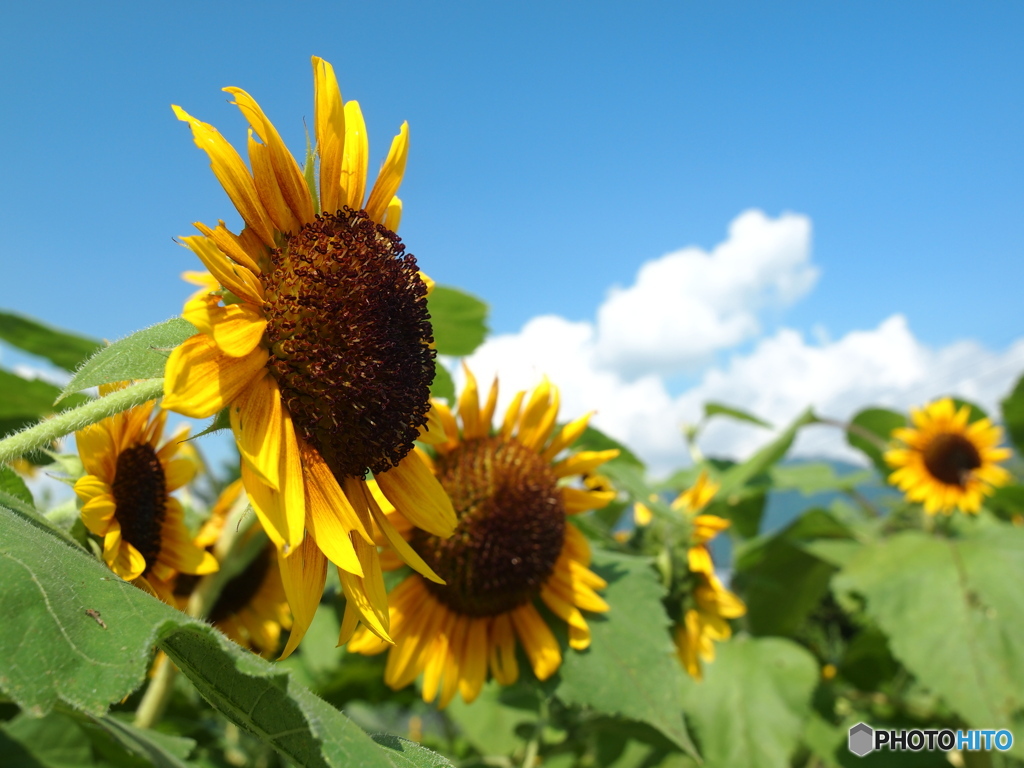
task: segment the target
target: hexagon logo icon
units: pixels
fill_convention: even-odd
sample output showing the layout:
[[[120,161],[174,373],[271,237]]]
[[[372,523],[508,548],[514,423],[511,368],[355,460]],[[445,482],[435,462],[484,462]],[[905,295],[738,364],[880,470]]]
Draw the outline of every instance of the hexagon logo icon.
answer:
[[[873,751],[873,729],[865,723],[860,722],[850,728],[848,738],[848,747],[850,752],[860,757],[862,757]]]

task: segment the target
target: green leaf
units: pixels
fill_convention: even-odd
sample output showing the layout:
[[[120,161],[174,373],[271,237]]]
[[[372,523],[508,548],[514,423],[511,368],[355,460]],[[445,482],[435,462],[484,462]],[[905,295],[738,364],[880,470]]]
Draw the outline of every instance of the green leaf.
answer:
[[[842,539],[849,538],[850,532],[823,509],[811,509],[773,536],[754,542],[743,548],[736,558],[734,585],[747,604],[747,625],[753,635],[771,635],[794,636],[828,591],[829,582],[836,569],[832,564],[808,552],[802,545],[804,540],[823,538]]]
[[[702,682],[689,681],[685,698],[685,711],[692,721],[707,768],[773,768],[790,764],[790,757],[796,747],[810,712],[811,696],[819,678],[818,665],[812,655],[800,646],[785,639],[740,637],[716,646],[716,660],[704,666],[705,678]]]
[[[378,744],[388,750],[387,757],[391,765],[401,768],[452,768],[452,763],[444,757],[412,741],[389,734],[373,734],[372,738]]]
[[[73,370],[83,361],[103,346],[99,342],[67,331],[57,329],[20,315],[0,311],[0,339],[22,350],[49,360],[56,365],[67,370]]]
[[[893,430],[907,425],[906,415],[891,410],[880,408],[867,408],[858,412],[850,422],[852,426],[846,433],[847,443],[865,454],[883,476],[887,477],[891,470],[883,458],[883,450],[881,446],[890,443]]]
[[[31,493],[22,478],[10,467],[6,465],[0,465],[0,493],[19,500],[30,506],[34,506],[34,501]]]
[[[95,748],[109,759],[157,768],[188,768],[185,760],[195,747],[195,740],[165,734],[152,730],[141,729],[110,715],[98,717],[81,716],[80,726],[91,739]]]
[[[0,726],[0,758],[5,766],[13,768],[77,768],[94,765],[89,737],[79,728],[74,718],[64,713],[53,712],[42,718],[32,717],[23,713]]]
[[[602,595],[611,608],[606,614],[586,616],[592,635],[591,647],[584,652],[566,651],[555,693],[563,702],[589,707],[606,714],[618,714],[653,726],[689,754],[697,756],[681,715],[683,674],[670,639],[670,623],[662,604],[664,589],[658,581],[649,559],[614,554],[594,551],[593,570],[609,582]]]
[[[137,332],[101,349],[81,366],[60,394],[61,398],[90,387],[131,380],[159,378],[163,376],[167,358],[172,350],[186,340],[197,333],[197,329],[190,323],[180,318],[173,318],[164,322]]]
[[[834,589],[863,596],[866,611],[888,637],[892,653],[924,685],[943,698],[950,708],[975,728],[1007,728],[1016,733],[1024,732],[1024,617],[1024,529],[995,522],[984,526],[981,520],[966,520],[962,538],[941,540],[913,530],[900,533],[885,541],[865,547],[834,580]],[[1024,755],[1024,748],[1014,741],[1014,753]]]
[[[726,498],[716,497],[706,509],[706,513],[718,516],[730,520],[732,524],[729,530],[743,538],[751,538],[758,534],[766,505],[767,501],[767,494],[759,491],[733,493]]]
[[[509,756],[526,740],[517,734],[517,727],[535,723],[539,719],[537,694],[526,682],[511,686],[502,686],[490,680],[483,688],[478,698],[472,704],[467,704],[460,698],[456,697],[446,711],[468,741],[484,756]]]
[[[449,404],[454,404],[456,399],[454,383],[450,374],[446,367],[438,361],[435,361],[435,376],[430,389],[432,397],[442,398],[446,399]]]
[[[876,475],[870,471],[849,472],[843,475],[837,474],[833,465],[825,462],[803,462],[798,464],[793,464],[774,467],[771,471],[772,484],[775,490],[797,489],[802,495],[812,495],[826,492],[850,490],[861,484],[872,481]]]
[[[724,415],[736,420],[746,422],[767,428],[772,428],[771,424],[743,410],[715,402],[709,402],[704,404],[704,419],[706,420],[716,415]]]
[[[154,645],[164,650],[207,700],[230,719],[299,764],[323,766],[437,766],[437,758],[402,743],[380,746],[346,717],[294,681],[286,671],[233,644],[207,624],[193,620],[114,576],[102,563],[48,531],[0,507],[0,614],[9,618],[0,637],[0,688],[25,711],[41,717],[60,701],[93,716],[102,716],[110,703],[119,701],[144,681]]]
[[[721,485],[718,496],[728,501],[729,496],[736,493],[752,480],[767,471],[785,456],[792,444],[800,427],[819,421],[809,408],[803,413],[773,441],[755,453],[751,458],[724,471],[719,478]]]
[[[56,411],[54,404],[60,394],[60,390],[53,385],[38,379],[28,380],[0,368],[0,419],[33,422]],[[67,406],[79,405],[89,398],[80,396]]]
[[[1001,403],[1003,421],[1011,441],[1016,448],[1018,452],[1024,452],[1024,375],[1017,382],[1012,392]]]
[[[428,298],[428,309],[430,313],[436,350],[443,355],[464,356],[470,354],[482,343],[488,332],[486,321],[488,313],[488,306],[479,299],[469,294],[454,288],[437,285]]]

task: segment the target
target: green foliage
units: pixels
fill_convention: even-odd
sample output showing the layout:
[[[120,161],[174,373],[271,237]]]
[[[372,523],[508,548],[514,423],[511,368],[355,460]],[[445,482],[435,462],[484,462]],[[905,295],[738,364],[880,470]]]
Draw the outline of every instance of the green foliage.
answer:
[[[195,326],[180,318],[173,318],[164,322],[137,332],[115,342],[109,346],[101,349],[81,366],[60,394],[61,398],[90,387],[132,380],[159,378],[163,376],[167,358],[172,350],[197,332]]]
[[[1024,451],[1024,377],[1021,377],[1010,394],[1001,402],[1003,421],[1010,439],[1018,451]]]
[[[858,412],[850,422],[851,427],[846,434],[848,444],[864,453],[871,461],[884,478],[891,471],[883,457],[884,448],[891,440],[892,431],[907,424],[906,415],[882,408],[867,408]]]
[[[707,402],[704,406],[704,419],[707,420],[716,415],[723,415],[739,421],[745,422],[770,429],[772,425],[765,421],[743,410],[730,406],[714,402]]]
[[[31,507],[34,503],[32,495],[22,478],[10,467],[6,465],[0,465],[0,494],[14,498],[26,504]]]
[[[271,664],[229,642],[209,626],[181,614],[114,576],[99,562],[40,525],[32,525],[18,515],[0,507],[3,548],[0,552],[0,578],[6,586],[0,596],[0,612],[21,617],[16,627],[0,635],[0,688],[25,711],[34,716],[46,715],[61,701],[95,718],[103,715],[110,704],[122,699],[144,681],[154,643],[164,651],[207,699],[233,721],[302,765],[431,766],[447,764],[441,759],[403,742],[383,739],[380,746],[350,721]]]
[[[586,617],[592,632],[591,648],[583,652],[567,651],[560,672],[556,695],[567,703],[589,707],[603,713],[616,714],[654,726],[689,754],[696,754],[681,715],[683,674],[675,656],[669,632],[669,622],[661,603],[664,593],[649,560],[597,551],[594,555],[593,570],[609,582],[603,596],[611,608],[606,615]]]
[[[486,323],[488,308],[486,304],[472,295],[451,287],[437,285],[428,298],[428,303],[436,349],[441,355],[463,356],[471,354],[483,341],[488,331]]]
[[[685,710],[692,721],[707,768],[771,768],[788,765],[810,712],[810,697],[818,678],[818,665],[807,651],[791,641],[778,638],[759,638],[740,637],[718,647],[715,662],[705,667],[705,678],[702,682],[691,681],[686,690]]]
[[[435,362],[435,376],[430,388],[432,397],[445,399],[450,404],[455,403],[455,387],[451,375],[445,367],[439,362]]]
[[[612,462],[630,465],[642,469],[644,464],[631,450],[621,443],[608,436],[594,427],[589,425],[573,445],[572,450],[583,450],[600,451],[612,449],[618,449],[621,454]]]
[[[73,370],[102,346],[99,342],[64,330],[56,329],[29,318],[17,314],[0,311],[0,339],[24,351],[49,360],[56,365],[69,371]]]
[[[793,442],[797,433],[802,427],[818,421],[809,408],[802,414],[770,443],[758,451],[749,459],[726,470],[718,478],[721,485],[719,494],[726,499],[740,491],[744,485],[768,470],[785,456]]]
[[[751,542],[742,549],[736,560],[735,586],[747,604],[747,625],[754,635],[794,636],[828,591],[829,582],[836,569],[832,564],[807,551],[803,546],[805,540],[822,538],[849,539],[851,532],[824,510],[812,509],[771,537]]]
[[[956,538],[938,538],[914,531],[902,532],[865,548],[835,579],[838,590],[863,597],[866,611],[888,637],[892,652],[923,684],[944,698],[951,708],[971,726],[981,728],[1008,728],[1016,734],[1024,730],[1024,631],[1024,555],[1024,529],[999,523],[967,520]],[[1015,742],[1014,753],[1024,755],[1024,749]]]

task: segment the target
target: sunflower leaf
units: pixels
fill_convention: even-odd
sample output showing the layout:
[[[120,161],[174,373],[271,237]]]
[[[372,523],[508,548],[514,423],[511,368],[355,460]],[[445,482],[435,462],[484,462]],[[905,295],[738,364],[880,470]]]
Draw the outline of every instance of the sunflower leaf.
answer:
[[[90,387],[118,382],[162,377],[168,356],[172,350],[198,331],[192,324],[180,318],[173,318],[162,323],[146,328],[101,349],[81,366],[61,392],[58,401],[73,393]]]
[[[228,718],[298,764],[326,766],[447,766],[441,757],[403,743],[377,743],[349,719],[294,681],[289,673],[230,642],[210,626],[185,616],[113,575],[100,561],[69,545],[55,533],[0,507],[0,612],[8,619],[0,638],[0,690],[32,717],[41,717],[61,702],[90,715],[101,718],[110,704],[121,700],[145,681],[153,647],[162,648],[202,695]]]
[[[716,660],[704,666],[704,681],[689,681],[686,687],[685,709],[699,738],[706,768],[729,768],[736,766],[763,768],[788,764],[811,711],[811,697],[819,677],[818,664],[809,652],[795,643],[781,638],[760,638],[740,637],[716,646]]]
[[[428,298],[428,304],[437,352],[443,355],[464,356],[470,354],[482,343],[488,332],[486,321],[488,313],[488,306],[478,298],[454,288],[437,285]]]
[[[32,507],[34,506],[34,501],[31,493],[22,478],[10,467],[6,465],[0,465],[0,494],[6,494]]]
[[[0,339],[22,350],[44,358],[66,370],[73,370],[103,346],[99,342],[67,331],[56,329],[29,318],[12,313],[0,312]]]
[[[555,693],[563,702],[594,708],[598,712],[616,714],[651,725],[690,755],[697,755],[681,715],[683,672],[675,656],[669,632],[669,621],[662,604],[664,593],[649,559],[595,551],[592,569],[609,582],[602,595],[611,607],[607,614],[586,614],[592,634],[591,647],[583,652],[566,650]]]
[[[432,397],[443,398],[447,400],[449,404],[455,403],[455,389],[453,380],[450,373],[444,365],[439,362],[435,362],[435,376],[430,388]]]
[[[707,402],[704,406],[704,419],[706,420],[715,415],[720,415],[727,416],[738,421],[742,421],[766,428],[772,428],[771,424],[743,410],[730,406],[715,402]]]
[[[879,408],[868,408],[860,411],[851,419],[846,435],[847,443],[865,454],[883,476],[887,477],[891,469],[884,460],[882,445],[889,443],[893,430],[906,425],[907,420],[905,415],[891,410]]]
[[[1013,390],[1001,403],[1003,420],[1010,439],[1016,448],[1018,452],[1024,452],[1024,376],[1022,376],[1016,384]]]
[[[833,588],[843,595],[859,595],[865,602],[865,611],[887,636],[892,653],[922,685],[936,693],[969,725],[976,728],[1006,728],[1017,734],[1024,730],[1024,643],[1024,594],[1019,587],[1024,581],[1024,529],[984,519],[958,520],[959,538],[938,538],[914,531],[901,532],[882,542],[864,547],[833,580]],[[1015,739],[1013,753],[1024,756],[1024,747]]]

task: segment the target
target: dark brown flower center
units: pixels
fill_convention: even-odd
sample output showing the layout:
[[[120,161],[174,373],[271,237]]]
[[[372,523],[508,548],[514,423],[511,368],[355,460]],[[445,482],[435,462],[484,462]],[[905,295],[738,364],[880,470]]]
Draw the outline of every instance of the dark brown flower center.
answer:
[[[441,585],[427,581],[428,588],[443,603],[459,613],[472,616],[490,616],[506,612],[534,599],[552,572],[563,547],[565,532],[565,512],[555,477],[547,463],[537,453],[512,440],[485,438],[466,442],[437,461],[438,477],[452,501],[460,520],[453,536],[445,541],[417,530],[411,545],[447,584]]]
[[[944,433],[934,437],[923,450],[923,460],[926,468],[930,474],[941,482],[950,485],[966,486],[972,471],[980,467],[982,463],[980,454],[976,446],[965,436],[960,434]]]
[[[368,469],[378,473],[394,467],[409,452],[429,409],[429,388],[434,376],[434,356],[425,285],[419,275],[415,257],[406,253],[399,237],[362,213],[346,210],[319,216],[272,254],[273,269],[263,274],[268,322],[265,339],[271,354],[269,367],[279,384],[284,401],[301,436],[317,449],[337,476],[362,476]]]
[[[141,444],[122,451],[118,457],[112,489],[115,505],[115,517],[121,528],[122,539],[136,548],[146,560],[146,573],[158,559],[161,549],[162,528],[166,509],[166,484],[164,470],[154,449],[149,444]]]
[[[212,624],[234,616],[249,604],[263,585],[270,569],[272,554],[271,545],[262,549],[243,571],[228,581],[222,590],[208,617]]]

